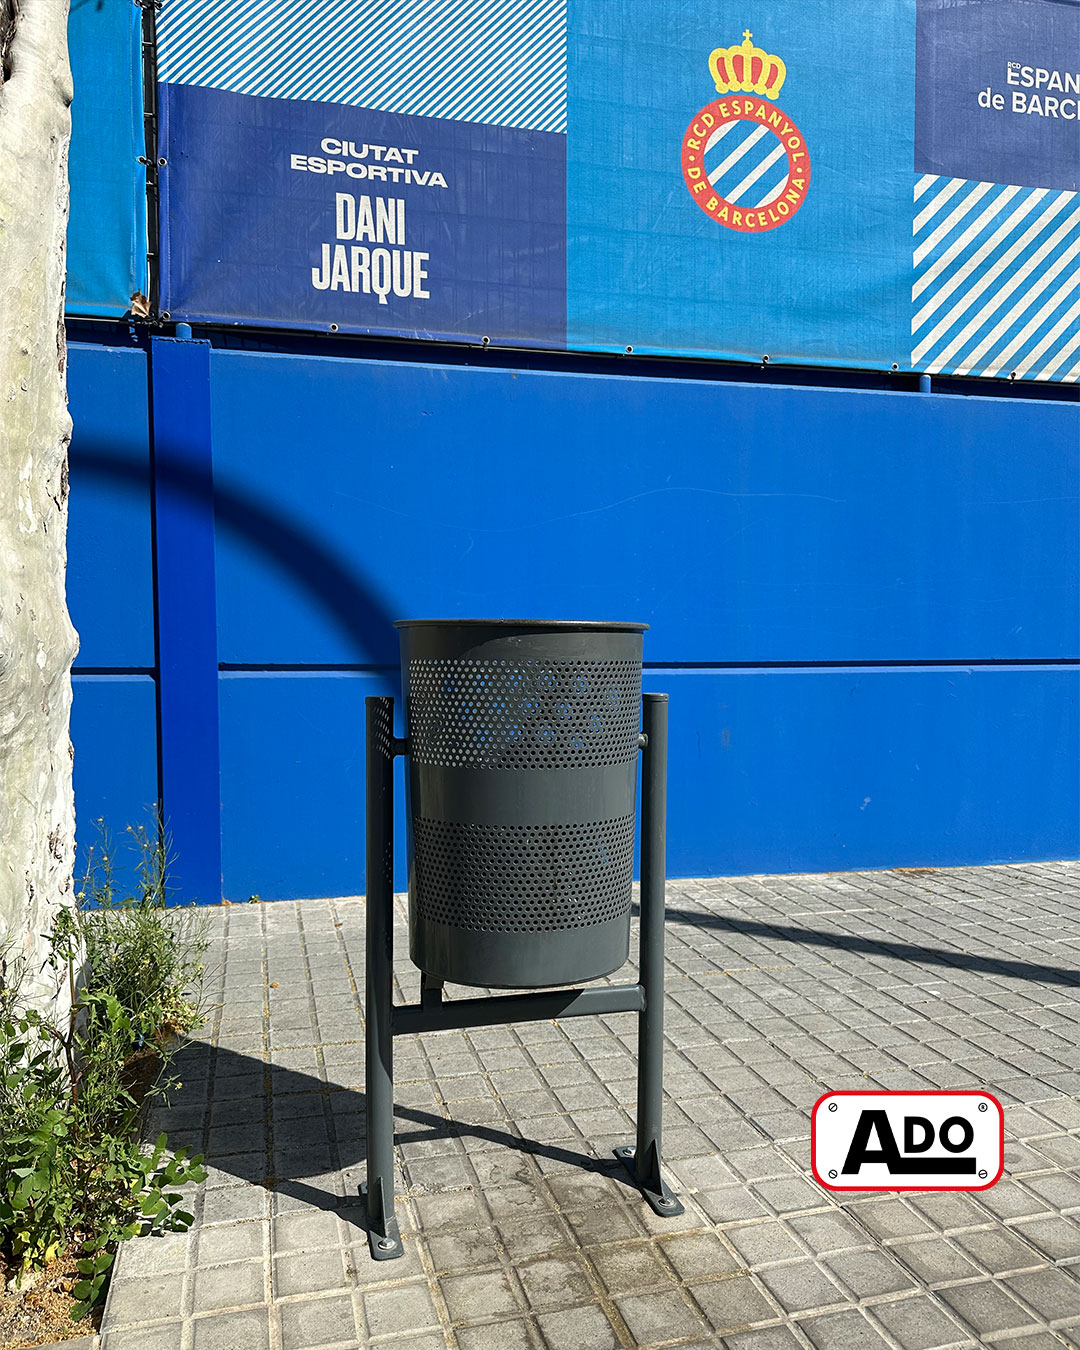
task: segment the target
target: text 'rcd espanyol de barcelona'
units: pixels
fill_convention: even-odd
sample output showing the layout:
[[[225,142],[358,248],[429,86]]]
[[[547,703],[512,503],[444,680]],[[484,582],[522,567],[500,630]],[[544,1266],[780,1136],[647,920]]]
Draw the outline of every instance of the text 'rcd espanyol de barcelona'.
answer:
[[[708,63],[720,98],[701,108],[687,129],[682,141],[682,170],[690,194],[705,213],[729,229],[753,233],[768,231],[789,221],[804,203],[810,184],[810,158],[802,133],[792,120],[771,102],[787,79],[785,62],[751,43],[752,33],[746,30],[741,45],[713,50]]]

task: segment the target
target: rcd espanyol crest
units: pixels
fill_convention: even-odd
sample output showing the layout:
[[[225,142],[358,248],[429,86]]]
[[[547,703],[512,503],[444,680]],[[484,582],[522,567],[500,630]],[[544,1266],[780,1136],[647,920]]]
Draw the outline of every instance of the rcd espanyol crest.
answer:
[[[682,171],[691,196],[705,213],[729,229],[754,233],[771,230],[791,219],[804,203],[810,182],[810,158],[801,132],[788,116],[771,103],[787,78],[784,61],[752,44],[752,32],[746,31],[741,45],[713,50],[708,64],[720,97],[700,110],[687,129],[682,142]]]

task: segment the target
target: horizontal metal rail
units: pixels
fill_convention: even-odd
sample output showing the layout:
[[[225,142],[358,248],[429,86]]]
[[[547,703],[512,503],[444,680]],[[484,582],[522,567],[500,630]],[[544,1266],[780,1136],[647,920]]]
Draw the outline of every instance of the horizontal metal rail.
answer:
[[[645,992],[640,984],[618,985],[543,991],[490,998],[465,999],[421,1005],[398,1006],[392,1009],[392,1034],[400,1035],[565,1017],[642,1011],[645,1006]]]

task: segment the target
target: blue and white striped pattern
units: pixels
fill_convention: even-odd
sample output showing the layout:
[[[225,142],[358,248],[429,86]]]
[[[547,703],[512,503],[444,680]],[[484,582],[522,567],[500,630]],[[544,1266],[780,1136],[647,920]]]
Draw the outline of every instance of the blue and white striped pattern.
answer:
[[[765,206],[779,196],[787,185],[789,165],[786,152],[775,132],[759,122],[736,120],[722,124],[710,137],[704,151],[706,173],[714,189],[728,201],[749,209]]]
[[[917,179],[914,189],[914,265],[911,364],[920,371],[1075,382],[1080,376],[1080,193],[986,183],[926,174]]]
[[[566,132],[566,0],[166,0],[158,21],[158,79],[268,97],[332,102],[383,111],[554,132]]]

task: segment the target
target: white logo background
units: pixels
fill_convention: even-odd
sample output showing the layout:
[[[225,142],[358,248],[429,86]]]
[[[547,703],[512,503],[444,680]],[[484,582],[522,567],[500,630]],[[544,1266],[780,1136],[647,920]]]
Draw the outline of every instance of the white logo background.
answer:
[[[984,1189],[997,1181],[1003,1168],[1003,1115],[1001,1105],[988,1092],[887,1092],[837,1093],[820,1098],[812,1115],[812,1168],[818,1182],[829,1189],[890,1190]]]

